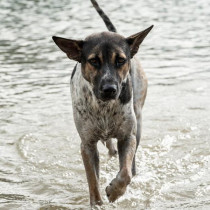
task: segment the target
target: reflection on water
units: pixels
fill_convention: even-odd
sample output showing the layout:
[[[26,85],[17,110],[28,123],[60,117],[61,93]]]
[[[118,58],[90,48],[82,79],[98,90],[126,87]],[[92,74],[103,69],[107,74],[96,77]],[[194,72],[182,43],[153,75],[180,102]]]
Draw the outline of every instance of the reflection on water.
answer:
[[[56,1],[52,0],[46,1],[21,1],[1,0],[0,5],[1,32],[0,45],[0,188],[0,209],[86,209],[89,204],[88,189],[84,170],[80,154],[80,140],[75,128],[72,115],[69,87],[69,81],[74,62],[68,60],[56,47],[51,39],[52,35],[76,38],[83,38],[93,32],[105,30],[105,26],[96,14],[89,1],[67,0]],[[118,158],[109,158],[103,145],[99,143],[101,167],[100,178],[102,195],[105,202],[104,209],[210,209],[210,145],[209,141],[210,131],[209,123],[210,119],[210,73],[209,48],[210,26],[209,1],[156,1],[152,0],[144,1],[120,1],[116,3],[109,0],[103,0],[100,4],[111,17],[119,32],[127,36],[137,32],[153,24],[155,28],[142,45],[138,55],[147,74],[149,81],[149,90],[147,100],[143,112],[143,136],[137,156],[138,174],[134,178],[125,195],[113,204],[109,204],[105,195],[105,188],[116,174],[118,169]]]

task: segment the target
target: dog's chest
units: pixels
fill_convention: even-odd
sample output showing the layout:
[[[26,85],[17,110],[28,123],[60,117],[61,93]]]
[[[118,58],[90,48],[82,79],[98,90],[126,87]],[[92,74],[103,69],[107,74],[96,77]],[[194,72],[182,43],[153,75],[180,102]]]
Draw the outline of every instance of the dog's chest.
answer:
[[[112,102],[106,103],[99,101],[95,101],[95,98],[90,96],[85,95],[83,99],[81,99],[74,105],[75,109],[79,116],[83,121],[89,131],[102,140],[106,140],[112,137],[115,137],[124,120],[124,114],[125,114],[121,106],[116,102]]]

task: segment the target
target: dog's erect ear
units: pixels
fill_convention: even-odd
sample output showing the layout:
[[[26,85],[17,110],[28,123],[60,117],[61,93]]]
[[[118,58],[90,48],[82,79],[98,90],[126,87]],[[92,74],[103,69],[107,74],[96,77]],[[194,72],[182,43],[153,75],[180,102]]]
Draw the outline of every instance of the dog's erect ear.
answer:
[[[153,25],[151,26],[143,31],[142,31],[138,33],[128,37],[127,39],[126,37],[126,40],[130,47],[131,57],[132,58],[137,52],[141,43],[142,43],[144,39],[153,27]]]
[[[83,45],[83,41],[81,40],[75,40],[67,39],[59,37],[53,36],[52,38],[56,44],[62,51],[66,53],[69,58],[76,61],[81,62],[81,54]]]

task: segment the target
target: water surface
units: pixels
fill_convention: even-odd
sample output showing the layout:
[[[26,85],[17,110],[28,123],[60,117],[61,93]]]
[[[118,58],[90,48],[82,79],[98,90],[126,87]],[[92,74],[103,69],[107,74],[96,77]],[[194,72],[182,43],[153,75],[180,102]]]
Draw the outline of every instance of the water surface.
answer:
[[[2,0],[0,4],[1,35],[0,40],[0,209],[87,209],[89,204],[88,190],[85,173],[80,153],[80,139],[76,131],[73,120],[69,87],[70,76],[75,63],[67,59],[65,55],[59,51],[51,39],[52,35],[62,36],[68,38],[83,38],[92,33],[106,30],[105,26],[92,7],[89,1],[75,0],[22,1]],[[138,174],[133,179],[125,195],[113,204],[109,204],[105,194],[105,188],[116,174],[118,170],[118,161],[116,157],[110,159],[103,145],[99,142],[101,168],[100,175],[101,190],[105,205],[101,209],[210,209],[210,203],[210,64],[210,2],[205,0],[195,1],[191,0],[181,1],[157,1],[153,0],[143,1],[118,1],[104,0],[99,3],[109,15],[121,34],[128,36],[146,28],[154,23],[155,27],[142,45],[138,54],[149,80],[149,90],[143,113],[143,136],[137,154]]]

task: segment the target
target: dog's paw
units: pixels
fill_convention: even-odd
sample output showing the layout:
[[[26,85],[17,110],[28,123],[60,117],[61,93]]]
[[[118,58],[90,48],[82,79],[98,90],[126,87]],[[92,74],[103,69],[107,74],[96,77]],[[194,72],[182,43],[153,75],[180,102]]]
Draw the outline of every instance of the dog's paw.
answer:
[[[106,188],[106,192],[109,202],[114,202],[116,200],[125,193],[127,185],[123,180],[118,180],[120,179],[116,178],[114,179],[113,179],[111,183]]]
[[[92,200],[90,201],[91,209],[98,209],[99,206],[103,205],[103,201],[101,199],[96,201],[94,200],[95,201]]]

